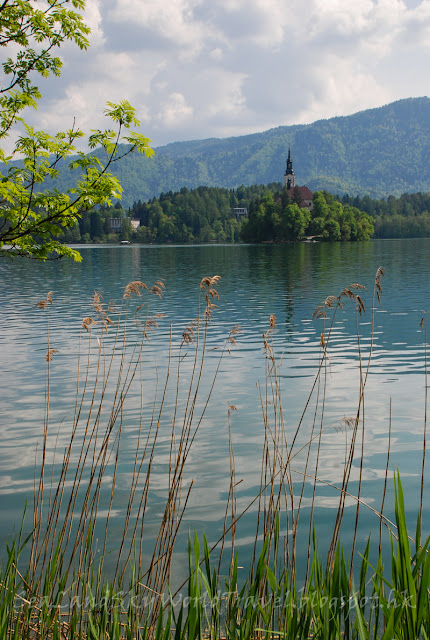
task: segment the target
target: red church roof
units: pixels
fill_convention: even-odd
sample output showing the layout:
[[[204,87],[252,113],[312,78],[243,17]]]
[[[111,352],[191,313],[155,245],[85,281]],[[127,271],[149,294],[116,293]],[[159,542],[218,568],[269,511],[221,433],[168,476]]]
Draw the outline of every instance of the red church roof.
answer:
[[[313,194],[307,186],[302,186],[298,187],[294,187],[286,190],[291,199],[292,199],[296,188],[297,189],[298,189],[303,200],[313,200]]]

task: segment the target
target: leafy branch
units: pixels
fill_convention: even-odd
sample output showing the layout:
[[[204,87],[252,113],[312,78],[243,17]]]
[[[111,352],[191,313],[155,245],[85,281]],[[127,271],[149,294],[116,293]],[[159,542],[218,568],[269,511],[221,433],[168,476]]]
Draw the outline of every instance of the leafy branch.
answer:
[[[103,164],[97,155],[86,155],[75,146],[76,141],[84,137],[84,133],[73,125],[71,129],[52,135],[29,126],[21,116],[21,112],[28,107],[36,108],[41,95],[33,80],[34,72],[44,77],[61,74],[62,60],[51,52],[67,40],[73,41],[80,49],[87,49],[90,30],[79,12],[85,8],[85,0],[49,0],[44,10],[36,9],[35,3],[28,0],[4,0],[0,7],[0,46],[18,45],[14,58],[9,57],[3,64],[3,76],[0,80],[0,139],[7,139],[16,124],[20,124],[23,133],[18,136],[11,155],[0,148],[0,256],[21,256],[41,258],[69,256],[79,260],[80,254],[67,247],[56,238],[63,234],[65,228],[75,225],[83,214],[99,204],[111,204],[113,198],[121,198],[122,190],[118,180],[107,172],[111,164],[136,151],[152,157],[149,139],[129,129],[140,125],[133,108],[127,100],[115,104],[108,101],[105,115],[112,121],[114,128],[93,130],[87,139],[90,150],[103,149],[107,156]],[[61,165],[67,163],[70,170],[80,171],[80,176],[75,186],[64,191],[54,188],[44,188],[43,183],[47,180],[55,182],[59,177]],[[118,147],[122,142],[129,146],[124,153],[118,155]]]

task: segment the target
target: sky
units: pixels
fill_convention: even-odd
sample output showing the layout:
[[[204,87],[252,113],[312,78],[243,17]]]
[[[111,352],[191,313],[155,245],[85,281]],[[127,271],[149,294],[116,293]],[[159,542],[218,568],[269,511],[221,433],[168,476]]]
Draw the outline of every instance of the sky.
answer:
[[[177,141],[248,134],[283,125],[302,124],[380,106],[402,98],[430,95],[430,0],[87,0],[85,18],[92,30],[89,49],[83,53],[70,44],[61,48],[63,67],[61,77],[38,81],[43,97],[39,110],[29,118],[40,128],[52,133],[70,127],[74,119],[82,130],[108,126],[103,110],[107,100],[116,101],[127,99],[136,109],[143,134],[152,139],[154,147]]]

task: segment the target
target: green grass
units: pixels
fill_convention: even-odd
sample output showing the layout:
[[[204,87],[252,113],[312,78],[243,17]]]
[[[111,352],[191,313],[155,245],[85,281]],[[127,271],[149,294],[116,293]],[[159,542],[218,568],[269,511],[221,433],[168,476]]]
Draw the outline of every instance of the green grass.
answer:
[[[429,538],[421,545],[417,537],[412,551],[407,532],[401,480],[396,476],[395,485],[396,534],[391,533],[391,566],[385,567],[380,554],[374,567],[369,561],[369,542],[356,570],[357,584],[349,576],[350,559],[345,558],[341,545],[337,546],[332,566],[326,568],[317,551],[317,533],[314,534],[310,576],[306,586],[299,589],[295,578],[278,557],[281,540],[279,533],[279,514],[276,514],[272,554],[269,558],[269,539],[265,540],[256,561],[255,568],[242,585],[238,578],[238,557],[236,552],[227,577],[221,576],[212,560],[205,536],[202,548],[196,535],[190,536],[188,549],[189,571],[186,588],[176,597],[167,591],[162,599],[153,592],[149,598],[142,599],[136,575],[131,574],[128,588],[124,591],[92,574],[88,578],[76,577],[75,596],[71,601],[66,578],[57,565],[60,559],[56,556],[44,572],[38,594],[34,594],[28,583],[28,577],[19,573],[20,555],[26,542],[19,536],[8,549],[8,559],[0,573],[2,592],[0,604],[0,638],[92,638],[139,638],[204,640],[208,638],[247,639],[273,637],[303,639],[315,638],[338,639],[397,639],[428,638],[430,633],[430,612],[429,601],[430,571]],[[154,619],[152,612],[155,607],[159,611]]]

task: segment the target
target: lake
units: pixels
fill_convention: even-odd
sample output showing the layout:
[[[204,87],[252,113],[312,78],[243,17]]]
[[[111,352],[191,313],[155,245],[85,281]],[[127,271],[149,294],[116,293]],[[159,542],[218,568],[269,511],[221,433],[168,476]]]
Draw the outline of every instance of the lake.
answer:
[[[357,493],[361,465],[361,499],[378,511],[384,485],[389,434],[391,424],[387,501],[387,515],[392,515],[392,471],[399,467],[412,523],[419,505],[425,398],[425,334],[420,322],[429,308],[430,280],[429,239],[412,239],[328,244],[169,246],[81,246],[82,262],[5,260],[0,263],[0,370],[2,393],[0,467],[1,537],[8,540],[20,524],[25,503],[32,506],[36,455],[42,448],[47,377],[46,348],[55,349],[50,366],[50,408],[47,452],[48,476],[58,477],[61,459],[69,441],[76,408],[77,379],[82,394],[89,344],[93,352],[87,372],[91,381],[97,373],[97,324],[92,339],[82,326],[83,317],[95,317],[91,302],[94,291],[102,292],[105,304],[115,300],[116,308],[108,312],[116,322],[125,286],[131,281],[143,281],[149,287],[162,278],[165,288],[164,295],[133,296],[128,305],[126,355],[118,346],[122,339],[110,328],[104,341],[100,380],[106,379],[110,352],[114,349],[113,376],[138,360],[132,345],[142,337],[142,323],[155,313],[158,328],[152,332],[117,422],[121,424],[120,454],[115,477],[116,494],[111,510],[109,543],[113,549],[121,538],[137,445],[141,447],[151,424],[160,430],[154,456],[146,519],[148,539],[154,539],[166,492],[172,425],[175,421],[175,399],[179,393],[178,417],[185,412],[197,340],[179,349],[184,329],[198,314],[201,279],[206,276],[221,275],[207,339],[205,367],[199,385],[194,424],[204,412],[185,467],[183,497],[193,481],[177,544],[182,553],[189,530],[205,531],[209,541],[214,543],[222,533],[230,481],[229,427],[234,455],[237,514],[259,493],[264,435],[264,406],[268,412],[267,421],[279,420],[280,409],[266,385],[267,353],[262,335],[268,331],[272,313],[276,318],[276,328],[268,337],[277,361],[286,437],[289,446],[312,388],[321,355],[322,332],[326,340],[330,321],[312,317],[316,307],[330,295],[336,296],[352,282],[367,286],[368,291],[352,290],[362,297],[366,312],[357,317],[354,302],[346,299],[343,310],[337,311],[319,386],[314,392],[295,444],[295,452],[304,446],[294,461],[294,486],[300,494],[310,438],[314,438],[306,471],[311,477],[319,448],[318,479],[340,487],[352,429],[347,419],[356,415],[360,391],[360,359],[365,372],[371,341],[373,283],[378,266],[384,267],[381,304],[376,303],[372,355],[364,401],[365,428],[362,446],[360,425],[348,492]],[[324,541],[339,503],[339,491],[327,484],[316,483],[314,522]],[[254,540],[258,500],[239,522],[235,539],[246,557]],[[370,531],[377,537],[380,522],[364,505],[360,511],[359,545],[363,545]],[[347,498],[343,527],[346,546],[355,520],[355,500]],[[100,513],[107,515],[113,478],[109,470],[100,492]],[[303,494],[304,522],[312,501],[313,481],[308,477]],[[240,331],[220,359],[221,350],[230,331],[239,324]],[[51,290],[53,304],[42,310],[35,305]],[[100,414],[99,426],[101,434],[111,413]],[[429,510],[424,507],[424,529],[429,530]],[[104,391],[109,401],[115,397],[115,386]],[[143,301],[139,322],[133,311]],[[179,385],[175,379],[178,365],[182,368]],[[163,398],[170,357],[169,381]],[[84,409],[92,396],[87,394]]]

